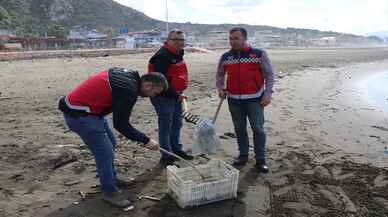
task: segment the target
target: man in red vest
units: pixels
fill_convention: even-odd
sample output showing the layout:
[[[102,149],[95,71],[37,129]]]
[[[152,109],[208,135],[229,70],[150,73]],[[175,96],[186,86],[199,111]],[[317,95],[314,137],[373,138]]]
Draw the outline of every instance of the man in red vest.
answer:
[[[143,144],[145,148],[152,150],[158,150],[159,146],[158,143],[133,127],[129,122],[131,112],[139,96],[146,97],[153,97],[168,89],[168,84],[165,77],[159,73],[153,73],[140,76],[137,71],[120,68],[112,68],[92,75],[71,91],[66,96],[61,98],[59,102],[59,109],[63,112],[65,121],[70,130],[78,134],[91,151],[94,156],[103,194],[103,200],[115,206],[122,207],[127,207],[131,205],[129,200],[119,191],[118,187],[130,184],[131,180],[117,174],[114,165],[114,151],[117,142],[114,135],[109,126],[105,116],[113,112],[113,125],[116,130],[129,139]]]
[[[231,47],[231,50],[223,54],[219,62],[216,78],[216,84],[220,98],[227,98],[230,111],[236,134],[239,151],[239,157],[233,162],[234,166],[243,166],[248,162],[249,146],[249,141],[247,131],[247,119],[249,120],[253,133],[253,138],[256,166],[259,171],[265,173],[269,171],[266,161],[266,150],[265,146],[266,140],[266,135],[264,129],[264,107],[270,104],[274,80],[274,73],[269,58],[264,50],[250,47],[247,42],[247,31],[243,28],[238,27],[230,30],[229,38]],[[227,75],[227,82],[225,86],[225,75]]]
[[[194,158],[183,151],[180,141],[180,133],[182,126],[182,101],[185,97],[183,93],[189,84],[187,67],[183,58],[184,54],[185,36],[184,32],[179,30],[172,30],[168,35],[167,42],[149,59],[148,72],[159,72],[166,76],[170,88],[162,94],[151,99],[151,101],[155,108],[158,118],[158,129],[160,146],[168,151],[172,152],[185,159],[190,160]],[[170,156],[163,153],[159,163],[165,166],[173,164],[174,160],[175,159]]]

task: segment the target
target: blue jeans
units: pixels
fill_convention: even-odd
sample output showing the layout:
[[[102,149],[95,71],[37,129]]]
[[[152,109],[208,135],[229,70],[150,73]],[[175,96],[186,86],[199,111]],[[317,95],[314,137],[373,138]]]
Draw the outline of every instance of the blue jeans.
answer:
[[[78,134],[91,151],[95,159],[97,170],[99,177],[101,185],[101,189],[104,194],[109,195],[118,190],[116,183],[116,173],[113,162],[114,162],[114,151],[117,143],[115,137],[113,133],[109,127],[106,118],[92,115],[81,117],[74,118],[64,113],[64,118],[66,123],[70,130]]]
[[[228,100],[229,108],[232,118],[237,139],[240,155],[249,155],[249,140],[247,130],[247,119],[249,120],[253,133],[253,138],[255,157],[258,162],[265,163],[265,159],[266,149],[265,151],[266,136],[263,125],[264,125],[264,108],[260,105],[259,100],[256,101],[244,102],[233,100]]]
[[[182,144],[180,144],[180,133],[182,126],[182,104],[178,99],[174,98],[164,97],[159,96],[151,98],[151,102],[155,108],[158,118],[158,124],[159,142],[160,146],[168,151],[172,152],[181,151],[182,149]],[[169,156],[161,152],[163,158],[169,157]]]

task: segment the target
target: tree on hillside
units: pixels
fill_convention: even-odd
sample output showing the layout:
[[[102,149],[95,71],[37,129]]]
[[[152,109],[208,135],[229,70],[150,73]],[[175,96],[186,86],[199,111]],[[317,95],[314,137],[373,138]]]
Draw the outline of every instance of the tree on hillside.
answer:
[[[48,27],[47,36],[49,36],[59,38],[64,38],[68,35],[68,31],[63,27],[59,25],[52,25]]]
[[[4,8],[0,6],[0,28],[7,28],[10,23],[10,20],[8,12]]]

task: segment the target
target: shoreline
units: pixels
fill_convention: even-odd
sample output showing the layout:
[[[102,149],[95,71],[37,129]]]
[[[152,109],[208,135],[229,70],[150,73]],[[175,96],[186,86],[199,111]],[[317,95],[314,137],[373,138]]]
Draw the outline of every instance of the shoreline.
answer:
[[[378,75],[380,69],[388,67],[388,60],[351,64],[336,68],[317,68],[294,72],[277,80],[272,104],[267,107],[265,112],[266,120],[265,126],[268,134],[268,148],[274,148],[278,144],[286,144],[296,147],[301,147],[301,144],[309,143],[314,146],[318,145],[321,149],[341,150],[344,156],[348,155],[353,160],[360,163],[370,163],[373,159],[367,156],[371,152],[379,152],[378,147],[385,145],[382,140],[375,141],[376,136],[383,138],[384,131],[380,132],[371,126],[384,126],[384,120],[388,120],[388,114],[384,113],[379,107],[367,100],[368,96],[366,92],[359,89],[359,83],[371,76],[371,72]],[[226,100],[221,108],[217,124],[218,134],[235,133],[229,113]],[[219,101],[215,94],[209,99],[195,101],[194,110],[199,114],[209,114],[208,118],[212,117],[212,112],[210,108],[215,108]],[[225,155],[234,156],[238,155],[236,143],[231,142],[222,145]],[[376,160],[373,165],[387,167],[387,163]],[[248,130],[251,143],[252,137],[248,123]],[[194,139],[196,135],[191,135],[190,139]],[[367,147],[363,144],[373,144]],[[189,132],[195,128],[190,128]]]
[[[384,71],[377,72],[373,75],[368,77],[362,84],[366,89],[368,93],[368,97],[369,96],[367,100],[372,104],[381,109],[386,113],[388,113],[388,88],[384,84],[388,83],[388,71],[386,70]]]
[[[296,126],[289,124],[287,132],[297,135],[294,141],[302,140],[306,137],[308,142],[342,150],[344,153],[348,153],[359,162],[364,163],[368,163],[372,160],[374,165],[386,167],[388,164],[380,159],[373,160],[372,158],[363,159],[364,155],[371,152],[374,153],[384,149],[380,146],[386,145],[384,141],[384,131],[377,130],[371,126],[381,126],[385,127],[385,120],[388,120],[388,115],[373,104],[366,100],[368,97],[366,92],[359,89],[358,83],[369,76],[371,71],[374,73],[378,73],[380,69],[388,68],[388,61],[380,61],[376,62],[354,64],[334,69],[320,69],[315,73],[313,72],[295,75],[305,77],[301,79],[301,83],[311,82],[310,86],[294,87],[295,92],[294,95],[302,95],[302,99],[297,100],[304,106],[301,113],[298,109],[282,108],[277,112],[283,115],[278,119],[288,122],[289,117],[297,122]],[[283,97],[281,100],[283,104],[291,104],[293,101]],[[276,116],[268,119],[273,122]],[[275,130],[278,125],[273,127]],[[285,92],[293,94],[288,91]]]

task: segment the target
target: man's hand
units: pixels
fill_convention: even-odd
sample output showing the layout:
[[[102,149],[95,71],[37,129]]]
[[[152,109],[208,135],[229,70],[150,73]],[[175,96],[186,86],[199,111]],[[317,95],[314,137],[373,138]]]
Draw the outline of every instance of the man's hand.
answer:
[[[262,97],[262,98],[260,103],[262,107],[265,107],[271,103],[271,97],[267,97],[266,96]]]
[[[226,98],[227,92],[225,89],[220,89],[218,90],[219,98],[224,99]]]
[[[159,145],[155,140],[151,139],[150,139],[148,143],[144,145],[144,147],[150,150],[154,150],[155,151],[159,149]]]

